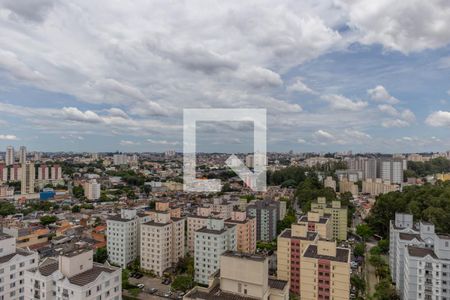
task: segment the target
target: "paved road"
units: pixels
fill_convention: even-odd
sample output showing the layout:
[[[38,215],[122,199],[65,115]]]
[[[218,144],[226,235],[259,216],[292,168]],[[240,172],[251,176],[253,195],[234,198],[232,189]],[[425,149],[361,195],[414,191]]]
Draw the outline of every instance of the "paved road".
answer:
[[[366,242],[365,264],[364,273],[365,271],[365,276],[367,287],[367,295],[372,295],[375,291],[375,287],[377,283],[378,285],[378,279],[376,275],[376,271],[375,267],[370,264],[369,261],[370,249],[372,249],[375,245],[376,247],[376,242]]]
[[[130,276],[129,281],[130,283],[136,285],[141,283],[144,284],[144,291],[140,293],[138,298],[143,300],[147,300],[176,299],[176,295],[172,295],[171,297],[164,297],[164,294],[169,291],[170,291],[170,285],[165,285],[161,283],[161,279],[157,278],[153,278],[144,276],[145,277],[143,277],[139,279],[131,278]],[[151,294],[145,293],[145,289],[146,290],[150,289],[151,288],[156,288],[157,290],[156,294]]]

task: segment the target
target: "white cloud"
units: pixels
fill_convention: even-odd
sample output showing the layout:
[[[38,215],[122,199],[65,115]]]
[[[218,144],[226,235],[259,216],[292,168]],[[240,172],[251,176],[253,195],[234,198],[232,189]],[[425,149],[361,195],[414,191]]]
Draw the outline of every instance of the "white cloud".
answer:
[[[391,105],[389,104],[380,104],[382,105],[378,105],[378,109],[382,112],[392,116],[397,116],[399,113],[397,109]]]
[[[369,0],[344,0],[342,2],[349,15],[349,26],[359,33],[358,40],[364,44],[381,44],[387,49],[400,51],[404,53],[416,52],[428,49],[433,49],[445,46],[450,42],[450,11],[448,8],[448,2],[444,0],[427,0],[429,1],[417,0],[400,1],[392,0],[379,0],[375,1]]]
[[[147,139],[148,142],[152,144],[167,145],[176,145],[179,143],[177,142],[176,142],[164,140]]]
[[[9,134],[0,134],[0,140],[18,140],[17,136]]]
[[[307,143],[305,139],[299,138],[297,139],[297,143],[302,144],[306,144]]]
[[[429,126],[438,127],[445,127],[450,126],[450,112],[446,111],[437,111],[432,113],[426,118],[425,123],[429,125]]]
[[[389,94],[389,93],[383,86],[379,85],[375,87],[375,88],[367,90],[368,93],[372,100],[376,101],[377,102],[384,102],[390,104],[395,104],[399,103],[399,100]]]
[[[61,110],[63,115],[67,120],[81,122],[94,123],[98,123],[102,122],[102,119],[100,118],[98,114],[92,111],[88,110],[84,112],[80,111],[78,108],[72,107],[65,107]]]
[[[309,87],[303,82],[301,78],[296,78],[294,82],[290,85],[287,88],[288,91],[295,92],[313,94],[315,94],[315,91]]]
[[[140,143],[138,142],[127,140],[121,140],[120,143],[121,146],[133,146],[140,145]]]
[[[328,95],[322,96],[322,99],[327,100],[325,101],[329,102],[331,108],[341,110],[358,111],[363,109],[368,106],[368,103],[364,101],[352,101],[352,100],[341,95],[331,94],[333,95]]]
[[[399,119],[394,119],[392,120],[386,120],[382,122],[382,126],[386,128],[396,127],[401,128],[407,127],[410,125],[409,122]]]

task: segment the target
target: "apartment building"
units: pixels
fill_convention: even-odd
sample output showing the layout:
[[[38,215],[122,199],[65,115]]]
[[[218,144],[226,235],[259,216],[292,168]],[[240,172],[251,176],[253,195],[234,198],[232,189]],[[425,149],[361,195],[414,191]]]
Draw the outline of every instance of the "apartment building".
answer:
[[[256,219],[257,236],[257,240],[267,241],[271,241],[276,238],[277,234],[277,223],[280,215],[279,210],[280,201],[266,200],[258,200],[247,206],[246,211],[248,216],[255,217]]]
[[[171,217],[169,210],[164,212],[158,212],[153,220],[146,223],[142,224],[140,234],[140,243],[141,247],[140,264],[143,269],[154,272],[157,276],[162,276],[165,270],[176,265],[180,259],[184,257],[185,251],[184,243],[185,233],[185,220],[182,218]]]
[[[53,258],[47,258],[39,265],[25,272],[25,300],[34,300],[36,299],[47,300],[122,300],[121,275],[121,269],[119,268],[102,265],[93,262],[93,251],[90,249],[76,249],[69,252],[61,253],[57,259]]]
[[[39,258],[37,252],[28,251],[20,248],[16,248],[16,241],[14,237],[0,232],[0,247],[1,251],[0,256],[0,300],[19,300],[24,299],[25,289],[25,279],[24,272],[28,269],[37,267]]]
[[[225,224],[223,219],[215,219],[209,218],[206,226],[200,229],[195,232],[195,249],[194,253],[195,269],[195,281],[204,284],[208,284],[209,277],[219,269],[220,265],[220,255],[227,251],[236,251],[237,247],[236,234],[236,225]]]
[[[212,281],[208,288],[196,287],[187,293],[183,298],[189,300],[205,300],[213,299],[222,300],[237,299],[248,300],[252,299],[271,300],[289,300],[289,282],[268,277],[268,269],[269,267],[268,258],[262,255],[252,255],[229,251],[227,251],[220,256],[220,275],[218,279]]]
[[[397,184],[393,184],[388,181],[383,181],[382,179],[378,178],[379,179],[371,180],[373,179],[368,179],[362,182],[362,193],[366,194],[370,194],[372,196],[377,196],[381,194],[390,193],[388,192],[398,191],[401,187]]]
[[[28,162],[22,164],[21,169],[21,194],[32,194],[34,193],[35,183],[35,168],[34,163]]]
[[[396,213],[395,218],[390,224],[390,245],[389,262],[392,274],[392,279],[401,298],[404,299],[439,299],[446,300],[450,299],[450,235],[436,234],[434,224],[425,221],[413,222],[413,216],[408,214]]]
[[[315,211],[320,213],[323,215],[330,215],[331,217],[333,239],[340,240],[347,240],[348,208],[342,205],[340,201],[336,200],[335,201],[327,202],[325,197],[318,197],[317,200],[311,203],[311,211]]]
[[[84,196],[89,200],[97,200],[100,198],[101,192],[101,184],[99,183],[94,179],[92,179],[84,184]]]
[[[310,244],[316,243],[319,238],[318,232],[314,231],[309,231],[308,224],[303,222],[303,223],[292,224],[291,229],[286,229],[278,236],[277,243],[277,278],[286,281],[290,283],[290,291],[295,294],[300,295],[300,280],[301,276],[300,271],[301,259],[301,255]]]
[[[378,177],[385,181],[388,181],[395,184],[403,184],[403,172],[406,168],[406,160],[402,158],[392,158],[390,159],[379,159],[377,168],[378,172]]]
[[[339,183],[339,192],[342,193],[350,192],[353,195],[358,195],[358,193],[359,189],[357,184],[353,181],[349,181],[347,178],[343,178]]]
[[[13,147],[12,146],[8,146],[6,149],[5,156],[5,162],[6,166],[9,166],[14,164],[15,160],[15,152]]]
[[[26,160],[27,156],[27,150],[25,146],[21,146],[19,149],[18,155],[19,159],[19,163],[22,164],[26,163],[27,159]]]
[[[233,211],[230,219],[225,220],[225,224],[236,225],[237,250],[238,252],[247,253],[255,253],[256,249],[256,218],[247,216],[246,212],[238,211]]]
[[[328,175],[324,181],[324,187],[326,188],[330,188],[334,191],[336,191],[336,181],[332,178],[334,177],[329,176]]]
[[[299,218],[297,222],[300,225],[306,226],[308,231],[317,232],[320,238],[330,240],[333,236],[333,230],[331,218],[330,214],[323,214],[319,212],[311,211],[304,215]]]
[[[335,241],[318,240],[316,244],[310,244],[301,255],[301,259],[300,272],[302,277],[300,283],[300,292],[302,300],[332,299],[337,300],[345,300],[350,299],[350,280],[351,270],[350,266],[351,254],[349,249],[337,247]]]
[[[124,268],[138,257],[140,252],[140,245],[139,240],[141,224],[145,223],[150,221],[150,216],[143,214],[138,214],[136,210],[132,209],[122,209],[120,215],[112,216],[107,219],[107,246],[108,258],[111,263],[118,265]]]

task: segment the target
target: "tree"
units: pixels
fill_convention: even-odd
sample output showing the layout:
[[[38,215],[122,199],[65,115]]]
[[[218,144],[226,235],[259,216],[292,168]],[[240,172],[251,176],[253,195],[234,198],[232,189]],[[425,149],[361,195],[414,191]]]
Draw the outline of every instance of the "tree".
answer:
[[[176,290],[182,291],[184,292],[193,287],[193,280],[192,276],[188,275],[177,275],[175,279],[172,284],[172,288]]]
[[[72,192],[75,198],[81,199],[84,198],[84,188],[81,186],[75,186],[72,188]]]
[[[365,244],[363,243],[359,243],[355,245],[354,250],[354,255],[358,257],[363,257],[365,253]]]
[[[107,249],[106,247],[101,247],[103,248],[98,248],[95,253],[93,258],[95,262],[103,264],[107,259],[108,258]]]
[[[379,300],[398,300],[400,299],[390,281],[390,279],[383,279],[377,284],[375,288],[374,299]]]
[[[370,254],[373,255],[380,255],[381,253],[381,249],[377,246],[375,246],[370,249]]]
[[[373,233],[373,232],[369,225],[365,224],[361,224],[356,227],[356,233],[360,236],[361,236],[364,241],[365,241],[374,234]]]
[[[79,213],[81,211],[80,206],[76,205],[74,206],[73,206],[71,210],[73,214],[74,213]]]
[[[380,253],[385,254],[387,254],[389,251],[389,240],[385,239],[378,241],[378,246],[380,249]]]
[[[364,294],[366,288],[366,284],[365,282],[360,276],[352,274],[350,279],[351,283],[352,286],[355,287],[356,291],[355,295],[358,297],[363,294]]]
[[[16,212],[15,206],[11,203],[9,202],[4,201],[0,202],[0,215],[4,217],[5,216],[15,214]]]
[[[382,267],[385,263],[383,259],[382,259],[380,255],[370,255],[369,259],[369,263],[376,268]]]
[[[56,216],[52,215],[45,215],[40,218],[40,223],[45,226],[56,222],[59,219]]]

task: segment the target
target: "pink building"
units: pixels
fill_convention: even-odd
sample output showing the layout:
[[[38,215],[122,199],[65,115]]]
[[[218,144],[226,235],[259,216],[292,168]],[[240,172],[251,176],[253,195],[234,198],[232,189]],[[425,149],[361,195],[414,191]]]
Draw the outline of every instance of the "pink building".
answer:
[[[231,224],[236,225],[237,245],[237,251],[244,253],[255,253],[256,249],[256,218],[252,217],[247,217],[246,212],[238,211],[233,211],[231,214],[231,218],[224,221],[227,224]]]

